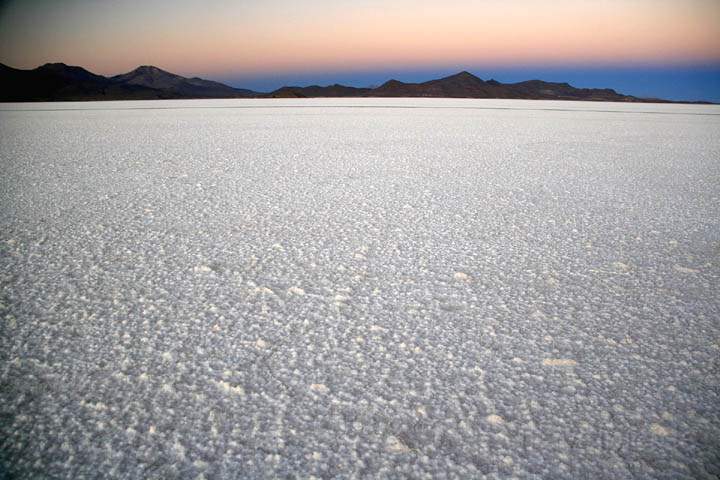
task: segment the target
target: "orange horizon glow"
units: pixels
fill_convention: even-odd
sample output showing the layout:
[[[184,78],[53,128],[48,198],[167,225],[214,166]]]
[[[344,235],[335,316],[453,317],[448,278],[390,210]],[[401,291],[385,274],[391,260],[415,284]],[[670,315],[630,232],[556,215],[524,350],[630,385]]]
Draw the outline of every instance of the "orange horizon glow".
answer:
[[[204,8],[187,1],[177,1],[172,15],[160,15],[166,2],[144,2],[148,15],[112,11],[97,7],[116,3],[73,0],[66,12],[48,2],[35,2],[34,8],[23,7],[23,2],[10,3],[0,14],[0,62],[19,68],[31,68],[55,60],[82,66],[107,76],[124,72],[148,63],[177,73],[200,72],[211,75],[237,71],[248,75],[274,72],[363,69],[386,67],[421,67],[442,64],[485,64],[502,65],[525,64],[656,64],[720,62],[720,2],[709,0],[607,0],[602,2],[586,0],[520,0],[515,2],[452,0],[437,2],[401,0],[389,6],[380,1],[293,2],[277,0],[257,4],[212,0]]]

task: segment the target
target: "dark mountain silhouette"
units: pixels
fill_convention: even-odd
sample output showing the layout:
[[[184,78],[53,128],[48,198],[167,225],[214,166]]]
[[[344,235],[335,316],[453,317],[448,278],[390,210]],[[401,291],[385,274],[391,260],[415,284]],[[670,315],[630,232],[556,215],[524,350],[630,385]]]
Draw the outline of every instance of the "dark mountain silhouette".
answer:
[[[194,78],[189,79],[167,72],[155,67],[140,67],[128,73],[108,78],[94,74],[80,67],[66,65],[62,63],[49,63],[32,70],[24,70],[16,69],[0,64],[0,101],[54,101],[101,100],[164,99],[199,98],[241,98],[257,96],[255,92],[230,87],[220,83]]]
[[[98,100],[106,98],[111,99],[158,98],[155,92],[150,92],[132,86],[114,85],[106,78],[92,73],[79,67],[72,67],[62,64],[47,64],[32,70],[19,70],[0,64],[0,101]]]
[[[0,101],[40,101],[161,99],[214,98],[295,98],[330,97],[418,97],[528,99],[675,103],[667,100],[642,98],[621,94],[612,89],[576,88],[566,83],[557,83],[535,80],[506,84],[493,80],[485,81],[466,71],[443,78],[419,83],[406,83],[396,80],[390,80],[375,88],[359,88],[340,85],[299,87],[295,86],[284,87],[267,94],[231,87],[221,83],[197,78],[187,78],[165,71],[153,66],[141,66],[130,72],[108,78],[94,74],[80,67],[66,65],[62,63],[52,63],[30,70],[20,70],[0,64]],[[710,103],[706,102],[676,102],[681,103]]]
[[[447,77],[422,83],[405,83],[395,80],[390,80],[373,91],[373,96],[402,97],[440,97],[463,98],[513,98],[507,86],[500,84],[490,84],[467,72],[463,72]]]
[[[362,88],[350,87],[337,84],[324,87],[315,85],[306,87],[299,87],[293,86],[283,87],[270,93],[269,96],[275,98],[300,98],[323,97],[352,97],[371,96],[372,89],[368,88]]]
[[[326,87],[284,87],[271,93],[272,97],[425,97],[452,98],[481,98],[571,100],[626,102],[658,102],[671,103],[667,100],[641,98],[620,94],[611,89],[598,89],[576,88],[566,83],[555,83],[538,80],[533,80],[511,84],[504,84],[494,80],[485,81],[468,72],[464,71],[454,75],[421,83],[406,83],[392,79],[373,89],[354,88],[337,85]]]
[[[237,89],[217,82],[196,78],[186,78],[163,70],[153,66],[142,66],[128,73],[110,77],[110,81],[117,84],[132,85],[154,89],[183,98],[229,98],[241,96],[254,96],[258,94],[249,90]]]

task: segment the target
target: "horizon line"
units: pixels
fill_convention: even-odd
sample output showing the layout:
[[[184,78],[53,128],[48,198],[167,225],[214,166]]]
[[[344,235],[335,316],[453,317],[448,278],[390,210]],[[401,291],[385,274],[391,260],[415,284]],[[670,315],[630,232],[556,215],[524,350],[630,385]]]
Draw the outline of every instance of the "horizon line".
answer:
[[[511,85],[531,81],[541,81],[549,83],[566,84],[575,88],[608,89],[624,95],[645,99],[667,100],[691,103],[704,102],[714,104],[720,103],[720,99],[709,96],[697,97],[691,101],[688,96],[671,98],[667,95],[647,95],[628,93],[621,87],[604,85],[595,87],[579,86],[571,80],[546,80],[539,76],[530,75],[523,80],[504,81],[498,80],[491,74],[487,77],[473,73],[480,69],[489,69],[494,67],[489,65],[485,66],[423,67],[415,69],[402,69],[394,74],[387,74],[381,82],[369,82],[361,86],[354,82],[348,82],[340,79],[323,82],[319,80],[310,81],[284,82],[278,87],[266,89],[238,84],[239,81],[269,79],[274,77],[311,75],[322,76],[332,75],[345,76],[356,74],[379,74],[388,69],[348,69],[305,72],[290,71],[286,72],[270,72],[259,75],[252,74],[238,77],[229,73],[219,77],[195,73],[176,73],[168,69],[150,64],[139,65],[130,70],[112,75],[94,72],[85,66],[58,61],[54,62],[46,62],[33,68],[22,68],[12,67],[3,62],[1,64],[17,70],[31,71],[47,65],[62,65],[80,68],[90,73],[108,78],[129,73],[144,67],[156,68],[170,74],[177,75],[187,78],[196,78],[213,81],[238,90],[246,90],[259,94],[271,94],[284,88],[299,88],[341,86],[362,89],[374,89],[390,81],[396,81],[406,84],[418,84],[450,77],[463,73],[468,73],[485,82],[493,80],[505,85]],[[653,69],[664,70],[682,67],[678,64],[661,64],[653,63],[640,65],[619,64],[609,65],[585,64],[581,65],[565,64],[542,65],[541,67],[549,70],[586,69],[596,72],[619,70]],[[715,63],[694,63],[681,64],[685,69],[720,69],[720,59]],[[511,66],[494,66],[500,69],[521,71],[540,67],[535,64],[515,64]],[[425,73],[429,78],[422,80],[397,80],[405,74],[418,74]],[[228,79],[229,75],[236,79]]]

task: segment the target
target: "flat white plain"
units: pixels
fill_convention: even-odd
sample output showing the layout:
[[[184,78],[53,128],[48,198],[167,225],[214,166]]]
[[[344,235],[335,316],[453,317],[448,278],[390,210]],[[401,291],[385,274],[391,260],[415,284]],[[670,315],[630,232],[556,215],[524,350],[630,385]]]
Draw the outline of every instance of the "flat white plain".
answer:
[[[1,104],[0,111],[0,349],[2,356],[0,402],[11,416],[0,427],[11,469],[20,476],[39,471],[65,476],[104,471],[127,477],[311,477],[395,477],[644,478],[713,474],[719,428],[714,391],[719,346],[720,110],[717,106],[441,99],[313,99]]]

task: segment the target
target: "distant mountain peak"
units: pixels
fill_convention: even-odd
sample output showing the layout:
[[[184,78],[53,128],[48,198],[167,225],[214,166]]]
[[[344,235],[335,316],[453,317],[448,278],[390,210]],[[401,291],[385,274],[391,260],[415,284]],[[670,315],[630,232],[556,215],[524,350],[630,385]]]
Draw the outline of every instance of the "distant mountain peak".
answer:
[[[130,72],[109,78],[113,83],[148,88],[163,92],[166,97],[173,98],[223,98],[254,97],[258,94],[249,90],[238,89],[216,82],[202,79],[197,77],[187,78],[164,70],[152,65],[141,65]]]
[[[142,65],[127,73],[123,75],[128,76],[138,76],[142,75],[161,76],[159,75],[177,77],[176,75],[152,65]]]
[[[391,79],[382,84],[380,88],[391,88],[400,86],[405,85],[404,83],[399,81],[395,79]]]
[[[91,73],[82,67],[78,66],[74,66],[68,65],[64,63],[58,62],[53,63],[46,63],[36,69],[36,70],[47,71],[67,71],[86,72]]]
[[[158,73],[170,73],[157,67],[152,65],[142,65],[137,67],[134,71],[135,72],[141,72],[143,73],[147,72]]]
[[[469,78],[480,79],[477,76],[467,71],[463,70],[463,71],[456,73],[458,74],[453,75],[454,77],[465,78]]]
[[[151,65],[142,65],[127,73],[115,76],[110,79],[116,82],[120,82],[143,86],[151,88],[161,89],[175,87],[180,83],[189,81],[189,79],[173,74]]]
[[[462,71],[444,78],[438,80],[449,80],[479,83],[484,81],[472,73],[466,71]]]
[[[44,75],[54,76],[63,78],[67,81],[78,81],[82,82],[87,81],[101,81],[105,78],[92,73],[82,67],[69,65],[59,62],[47,63],[34,70]]]

